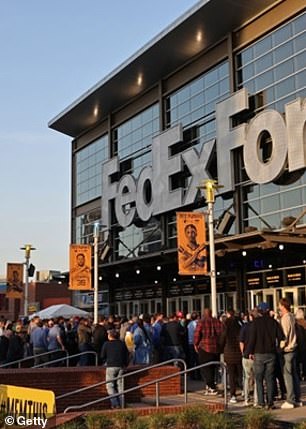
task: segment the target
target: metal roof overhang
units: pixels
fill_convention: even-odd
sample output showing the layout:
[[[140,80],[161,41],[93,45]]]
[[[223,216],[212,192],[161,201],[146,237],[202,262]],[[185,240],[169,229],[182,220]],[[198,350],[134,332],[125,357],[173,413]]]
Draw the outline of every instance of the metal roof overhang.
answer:
[[[178,19],[121,65],[85,93],[58,115],[49,122],[48,127],[75,138],[96,125],[109,114],[125,104],[135,96],[155,85],[158,81],[184,65],[193,57],[222,39],[230,32],[240,27],[252,18],[283,0],[258,0],[254,1],[238,0],[201,0]],[[142,75],[142,85],[137,84],[137,78]],[[196,37],[201,33],[201,39]]]
[[[220,256],[228,252],[240,251],[250,249],[267,249],[276,247],[279,244],[306,244],[306,232],[304,228],[303,230],[287,231],[289,230],[268,230],[254,231],[215,239],[215,252]]]

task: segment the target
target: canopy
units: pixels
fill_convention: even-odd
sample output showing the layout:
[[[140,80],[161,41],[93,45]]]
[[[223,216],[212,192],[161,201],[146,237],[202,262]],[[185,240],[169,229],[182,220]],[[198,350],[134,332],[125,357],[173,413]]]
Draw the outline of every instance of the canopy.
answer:
[[[42,319],[47,319],[61,317],[68,318],[76,316],[83,317],[88,317],[89,313],[76,307],[71,306],[66,304],[60,304],[56,305],[53,305],[46,308],[38,312],[37,312],[30,316],[31,320],[34,316],[38,316]]]

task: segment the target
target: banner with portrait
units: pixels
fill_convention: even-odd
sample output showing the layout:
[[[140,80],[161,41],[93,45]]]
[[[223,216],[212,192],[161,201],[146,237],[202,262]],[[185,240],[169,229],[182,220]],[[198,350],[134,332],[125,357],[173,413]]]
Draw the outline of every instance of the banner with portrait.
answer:
[[[204,213],[194,212],[177,212],[177,237],[178,255],[179,275],[207,275],[207,259],[206,238],[205,217]]]
[[[70,268],[69,285],[69,289],[76,290],[92,290],[91,269],[92,262],[91,255],[91,245],[86,245],[70,244]]]
[[[22,263],[7,263],[7,281],[6,298],[22,298],[24,290],[23,284],[24,268],[24,264]]]

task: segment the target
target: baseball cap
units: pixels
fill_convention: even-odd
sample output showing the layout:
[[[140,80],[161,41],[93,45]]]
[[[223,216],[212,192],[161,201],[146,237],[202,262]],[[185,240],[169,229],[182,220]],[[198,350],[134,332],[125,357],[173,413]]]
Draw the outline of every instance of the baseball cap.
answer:
[[[269,309],[269,304],[265,302],[262,302],[257,306],[258,310],[259,310],[263,312],[265,312],[269,310],[270,308]]]

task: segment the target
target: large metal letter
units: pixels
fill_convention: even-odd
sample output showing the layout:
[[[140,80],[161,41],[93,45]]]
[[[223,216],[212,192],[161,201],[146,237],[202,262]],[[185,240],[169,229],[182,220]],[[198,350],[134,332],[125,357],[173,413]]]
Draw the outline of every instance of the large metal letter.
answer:
[[[152,181],[152,167],[144,167],[141,171],[138,178],[137,183],[136,206],[138,215],[140,219],[144,221],[148,221],[152,215],[153,209],[153,205],[154,199]],[[146,202],[146,191],[145,186],[150,182],[151,192],[151,200]]]
[[[209,161],[212,155],[213,150],[215,142],[215,139],[213,139],[203,145],[200,155],[198,153],[196,149],[192,148],[187,150],[182,153],[182,157],[192,175],[192,179],[189,185],[184,201],[184,205],[192,204],[194,201],[198,191],[198,187],[199,183],[206,179],[210,179],[207,172],[206,168]]]
[[[253,182],[261,184],[264,183],[268,183],[276,179],[280,176],[284,169],[285,164],[287,160],[287,136],[285,123],[281,114],[274,110],[268,110],[260,113],[253,118],[249,125],[247,135],[247,141],[244,147],[244,162],[246,171],[249,177]],[[264,131],[266,131],[271,135],[272,141],[272,151],[271,158],[266,162],[260,159],[259,154],[259,148],[261,136]]]
[[[182,206],[182,196],[183,192],[182,188],[171,191],[170,188],[170,176],[182,171],[182,159],[180,154],[169,156],[169,150],[171,146],[183,140],[181,123],[167,130],[154,138],[152,143],[153,185],[154,195],[153,210],[153,214],[159,214]]]
[[[101,205],[102,219],[102,223],[105,224],[108,230],[110,229],[111,220],[110,219],[110,214],[109,201],[115,198],[117,193],[117,183],[111,183],[110,177],[119,171],[119,162],[117,157],[110,160],[105,162],[102,166],[102,194]]]
[[[122,227],[126,227],[130,225],[134,219],[136,211],[136,207],[131,204],[135,203],[136,195],[136,183],[134,177],[130,175],[126,175],[121,178],[118,187],[118,194],[115,201],[115,206],[116,214],[118,222]]]
[[[299,98],[293,102],[286,104],[285,108],[288,138],[288,157],[289,171],[291,172],[306,167],[306,103],[306,99],[302,100],[303,99]]]
[[[245,144],[245,136],[246,124],[243,124],[231,129],[230,118],[234,115],[248,108],[249,107],[247,90],[243,88],[227,99],[217,104],[216,110],[217,138],[217,155],[218,177],[218,181],[223,187],[220,193],[227,192],[234,189],[233,165],[231,157],[231,151],[236,148]]]

